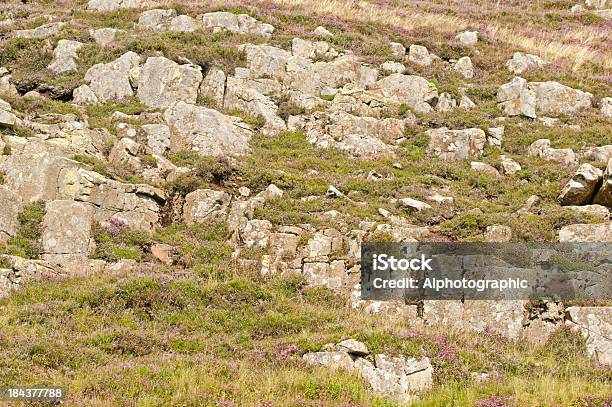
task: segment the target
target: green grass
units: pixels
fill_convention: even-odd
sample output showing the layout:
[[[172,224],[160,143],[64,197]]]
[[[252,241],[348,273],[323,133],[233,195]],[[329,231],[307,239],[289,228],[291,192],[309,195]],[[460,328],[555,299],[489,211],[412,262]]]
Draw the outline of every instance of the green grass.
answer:
[[[19,224],[16,235],[12,237],[4,244],[0,243],[0,254],[8,254],[22,257],[30,259],[35,259],[39,257],[42,249],[40,240],[42,232],[42,223],[45,213],[45,203],[41,201],[37,201],[28,204],[19,212],[18,217]]]

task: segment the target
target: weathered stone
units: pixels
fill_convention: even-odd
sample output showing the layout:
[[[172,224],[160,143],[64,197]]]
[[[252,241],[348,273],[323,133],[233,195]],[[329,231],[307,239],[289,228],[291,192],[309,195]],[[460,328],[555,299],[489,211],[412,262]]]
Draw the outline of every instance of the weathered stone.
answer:
[[[549,139],[539,139],[532,143],[528,149],[528,157],[537,156],[544,160],[551,161],[558,161],[568,165],[575,165],[577,162],[576,154],[570,149],[555,149],[550,147],[551,143]]]
[[[501,126],[497,127],[492,127],[487,129],[487,140],[489,144],[490,145],[494,147],[500,147],[501,149],[504,134],[505,130],[504,126]]]
[[[200,86],[199,92],[200,96],[209,99],[217,105],[222,107],[225,93],[226,81],[226,75],[221,69],[212,68],[207,73]]]
[[[433,110],[430,104],[434,103],[438,96],[438,92],[434,84],[419,76],[410,75],[392,74],[380,80],[371,86],[370,92],[383,97],[389,99],[398,104],[404,104],[420,112],[430,112]]]
[[[474,161],[470,163],[470,168],[474,171],[480,172],[491,175],[495,177],[501,176],[500,175],[497,169],[490,165],[482,162],[476,162]]]
[[[172,265],[174,261],[173,256],[174,249],[172,246],[165,244],[155,244],[151,246],[151,254],[158,260],[162,263],[166,265]]]
[[[227,192],[207,189],[201,189],[190,193],[185,198],[185,203],[183,209],[184,220],[187,224],[202,223],[208,220],[213,220],[221,218],[227,215],[231,197]]]
[[[522,169],[519,163],[515,161],[509,157],[504,155],[500,155],[500,167],[502,175],[514,175]]]
[[[468,46],[472,46],[476,44],[478,41],[478,32],[474,31],[465,31],[455,36],[455,40],[456,40],[462,45]]]
[[[270,246],[274,254],[278,256],[285,257],[291,257],[295,256],[300,238],[298,235],[289,233],[274,233],[270,235]]]
[[[250,16],[245,14],[236,15],[228,12],[213,12],[200,15],[196,18],[202,23],[204,29],[211,29],[215,33],[224,31],[228,31],[241,34],[254,34],[269,38],[272,34],[274,30],[273,25],[262,23]]]
[[[483,130],[475,128],[460,130],[450,130],[445,127],[435,129],[430,129],[424,133],[430,138],[430,140],[427,152],[446,160],[460,160],[481,155],[483,151],[486,140],[486,136]]]
[[[582,152],[582,158],[591,161],[602,163],[607,163],[612,157],[612,145],[607,145],[603,146],[593,147],[588,148]]]
[[[548,63],[536,55],[531,54],[527,54],[520,52],[515,52],[510,60],[507,61],[506,65],[507,69],[516,74],[521,74],[526,71],[530,69],[538,69],[542,67]]]
[[[155,154],[162,155],[167,151],[168,151],[171,145],[171,136],[169,127],[165,125],[161,124],[147,124],[142,126],[142,128],[146,136],[147,144]]]
[[[464,95],[462,95],[459,104],[459,108],[467,110],[469,110],[475,107],[476,107],[476,105],[468,96]]]
[[[353,355],[361,356],[365,356],[369,354],[367,347],[364,343],[357,341],[353,339],[348,339],[340,342],[336,344],[336,349],[341,350]]]
[[[24,30],[18,30],[14,32],[14,35],[19,38],[36,38],[38,39],[43,38],[47,38],[55,35],[59,33],[64,27],[66,23],[60,22],[50,23],[42,25],[34,29]]]
[[[561,205],[584,205],[590,203],[601,182],[603,172],[599,169],[589,164],[582,164],[576,171],[572,177],[564,187],[557,199]]]
[[[98,98],[89,86],[84,84],[80,86],[73,91],[73,102],[77,104],[95,104],[99,103]]]
[[[0,127],[14,127],[20,125],[22,122],[17,116],[9,111],[4,110],[0,109]]]
[[[382,64],[381,64],[380,68],[383,73],[387,75],[392,74],[402,74],[406,71],[406,67],[402,64],[398,62],[392,61],[387,61]]]
[[[442,205],[453,204],[454,200],[454,198],[449,196],[444,196],[436,192],[437,193],[435,193],[431,195],[427,195],[425,198],[430,201]]]
[[[64,256],[73,256],[87,258],[92,246],[91,228],[94,212],[93,206],[85,203],[65,200],[57,200],[46,203],[46,212],[43,221],[43,230],[41,238],[44,258],[53,259]]]
[[[178,15],[174,9],[153,9],[143,12],[139,18],[137,26],[140,29],[149,29],[160,32],[167,31],[169,28],[170,21]]]
[[[566,324],[571,328],[575,329],[582,334],[585,339],[588,353],[596,359],[599,363],[607,365],[612,365],[612,307],[569,307],[566,311]]]
[[[474,77],[474,70],[472,62],[470,58],[466,56],[461,58],[453,65],[453,69],[456,71],[466,79],[470,79]]]
[[[287,63],[291,57],[291,53],[282,49],[267,45],[257,45],[247,44],[244,48],[247,62],[247,66],[253,76],[257,78],[270,78],[280,80],[284,79]]]
[[[19,224],[18,219],[18,214],[23,202],[20,196],[7,187],[0,185],[0,206],[2,209],[0,212],[0,243],[15,235]]]
[[[592,107],[593,101],[593,94],[570,88],[557,82],[550,81],[548,82],[533,82],[529,83],[528,88],[534,92],[536,99],[536,109],[540,114],[551,115],[570,115]]]
[[[88,70],[85,76],[85,81],[89,82],[89,86],[97,98],[99,102],[104,103],[113,100],[119,100],[128,98],[134,95],[129,79],[128,74],[131,69],[139,65],[141,59],[136,53],[129,51],[113,62],[105,64],[96,64]]]
[[[608,242],[612,241],[612,222],[596,224],[575,224],[562,227],[559,233],[559,242]]]
[[[598,9],[604,9],[609,6],[607,5],[609,0],[585,0],[585,5],[588,7]]]
[[[324,41],[318,41],[314,42],[305,40],[298,38],[294,38],[292,41],[292,55],[295,56],[312,60],[315,59],[322,59],[329,60],[338,56],[338,52],[330,46],[330,44]]]
[[[408,55],[408,60],[419,65],[424,66],[428,66],[432,64],[433,60],[427,48],[423,46],[419,45],[410,45]]]
[[[170,22],[169,25],[169,30],[173,32],[193,32],[200,28],[200,23],[191,17],[186,15],[175,16]]]
[[[335,352],[312,352],[304,354],[303,359],[308,363],[315,366],[324,366],[334,370],[338,369],[349,370],[349,371],[353,369],[354,364],[353,360],[348,353],[339,351]]]
[[[507,242],[511,241],[512,237],[512,230],[509,226],[501,225],[491,225],[486,228],[484,233],[484,237],[486,242]]]
[[[506,115],[510,116],[523,115],[527,117],[534,118],[536,117],[536,94],[534,90],[528,87],[528,82],[524,79],[516,76],[512,81],[501,86],[500,87],[497,94],[497,102]]]
[[[592,205],[572,206],[566,206],[565,209],[570,209],[577,212],[587,214],[602,221],[608,221],[610,218],[610,211],[607,207],[597,204],[590,204]]]
[[[307,249],[308,257],[316,257],[327,256],[331,253],[332,249],[332,238],[321,233],[317,233],[307,242]]]
[[[601,186],[594,197],[593,203],[602,205],[612,209],[612,158],[608,162],[607,167],[603,175],[602,185]]]
[[[262,130],[265,134],[274,134],[281,131],[286,130],[286,125],[282,118],[278,117],[278,108],[270,98],[262,94],[255,89],[247,87],[244,81],[230,76],[227,80],[223,105],[227,109],[236,109],[264,119],[265,123]]]
[[[201,155],[220,156],[228,155],[232,156],[245,154],[249,152],[249,143],[252,133],[251,129],[237,118],[224,115],[212,109],[185,103],[181,101],[171,106],[166,110],[164,117],[171,131],[171,151],[178,151],[187,149],[199,152]]]
[[[92,11],[105,12],[110,12],[118,10],[123,8],[127,9],[136,8],[142,8],[155,7],[158,5],[157,1],[151,0],[89,0],[88,6],[88,10]]]
[[[129,138],[123,138],[114,145],[109,154],[108,161],[119,168],[130,168],[134,170],[140,169],[141,165],[141,161],[139,155],[143,150],[143,146]]]
[[[90,30],[90,35],[94,40],[98,44],[104,46],[109,46],[115,42],[116,36],[119,30],[112,28],[100,28],[102,29]]]
[[[399,202],[402,207],[402,208],[418,212],[429,209],[433,208],[428,204],[418,200],[410,198],[404,198],[399,200]]]
[[[54,51],[54,57],[51,63],[47,68],[58,74],[69,72],[77,69],[77,59],[78,61],[77,51],[85,44],[75,41],[61,39],[58,43]]]
[[[605,116],[609,118],[612,118],[612,98],[608,97],[607,98],[603,98],[601,101],[601,113]]]
[[[198,91],[202,78],[201,72],[197,69],[188,65],[180,65],[175,62],[163,57],[150,57],[145,63],[138,82],[138,97],[140,101],[151,107],[164,109],[176,102],[181,101],[186,103],[195,104],[197,99]]]
[[[322,37],[332,37],[334,36],[333,33],[332,33],[324,27],[320,26],[317,26],[313,32],[314,34],[319,36]]]

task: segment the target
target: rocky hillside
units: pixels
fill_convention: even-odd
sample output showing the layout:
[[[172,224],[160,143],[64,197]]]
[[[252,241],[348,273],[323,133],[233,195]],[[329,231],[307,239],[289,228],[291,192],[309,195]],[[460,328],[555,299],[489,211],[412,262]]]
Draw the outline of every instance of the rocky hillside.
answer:
[[[87,0],[0,2],[0,385],[61,385],[68,389],[67,405],[236,406],[350,405],[605,406],[612,405],[612,302],[426,301],[416,304],[360,299],[360,250],[363,241],[612,242],[612,33],[610,4],[606,0],[529,2],[268,0],[236,1]]]

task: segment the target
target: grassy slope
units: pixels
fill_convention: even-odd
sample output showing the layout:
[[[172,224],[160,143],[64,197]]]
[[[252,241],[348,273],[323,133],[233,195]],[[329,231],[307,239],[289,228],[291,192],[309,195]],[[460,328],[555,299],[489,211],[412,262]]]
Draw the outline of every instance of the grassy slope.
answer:
[[[300,354],[350,336],[364,341],[373,352],[429,356],[436,367],[435,388],[423,398],[422,405],[466,405],[508,397],[517,405],[588,405],[588,399],[604,403],[612,381],[611,370],[596,366],[585,356],[583,340],[562,330],[545,345],[534,347],[485,334],[449,334],[441,328],[426,332],[398,321],[385,321],[348,310],[344,301],[325,290],[306,288],[300,279],[260,278],[255,271],[240,268],[230,260],[223,227],[208,225],[194,230],[174,225],[151,238],[126,232],[118,237],[99,232],[97,257],[147,259],[146,250],[153,240],[179,245],[184,262],[177,268],[147,267],[141,272],[32,283],[0,303],[0,384],[63,384],[70,389],[72,405],[391,405],[389,401],[375,399],[351,374],[310,368],[301,362]],[[478,71],[469,94],[479,105],[474,111],[422,118],[406,135],[408,139],[398,158],[404,169],[395,169],[390,161],[360,163],[336,151],[320,151],[308,145],[303,134],[290,133],[273,140],[257,137],[253,142],[255,153],[237,167],[237,180],[257,190],[273,182],[285,189],[288,198],[268,205],[257,215],[278,224],[310,223],[333,226],[319,214],[332,208],[350,216],[349,222],[364,218],[378,220],[377,207],[395,210],[389,199],[410,196],[420,199],[429,188],[447,186],[456,203],[453,209],[438,207],[424,216],[403,214],[416,224],[428,224],[446,239],[477,240],[486,226],[495,223],[510,224],[522,240],[552,240],[561,225],[592,220],[560,209],[553,200],[570,172],[558,164],[526,158],[527,145],[539,138],[550,138],[556,147],[612,144],[609,123],[598,117],[564,118],[567,122],[581,125],[583,130],[553,129],[518,119],[506,121],[505,152],[523,164],[524,172],[498,181],[469,170],[469,162],[450,163],[425,157],[422,130],[443,125],[454,128],[491,126],[498,112],[494,102],[495,88],[513,77],[502,67],[512,52],[521,49],[559,59],[544,70],[523,75],[530,80],[554,80],[593,92],[598,98],[610,95],[610,50],[603,45],[610,39],[604,22],[588,15],[577,18],[566,12],[570,1],[532,2],[528,13],[517,3],[479,2],[481,8],[465,7],[464,2],[369,2],[347,11],[345,3],[282,0],[249,2],[172,3],[184,14],[221,9],[247,12],[278,27],[271,43],[285,48],[293,36],[305,36],[320,23],[341,34],[332,40],[340,48],[353,49],[375,65],[389,58],[388,41],[423,44],[442,57],[471,56]],[[260,39],[232,35],[194,34],[141,34],[128,30],[110,50],[89,43],[81,52],[78,73],[56,77],[44,70],[52,56],[44,41],[3,40],[0,64],[12,67],[16,78],[33,77],[61,85],[79,84],[86,69],[94,63],[110,61],[130,49],[147,56],[158,51],[171,58],[182,56],[205,66],[219,66],[227,72],[245,63],[233,46]],[[70,18],[75,22],[58,37],[87,40],[87,29],[109,26],[129,30],[140,14],[129,10],[106,14],[82,12],[85,1],[64,2],[72,7],[49,7],[52,2],[36,1],[15,9],[18,17],[36,11]],[[451,37],[463,28],[480,28],[482,15],[496,22],[475,50],[455,46]],[[409,72],[434,80],[442,90],[456,94],[463,81],[442,69],[409,67]],[[107,105],[87,110],[91,124],[113,128],[109,116],[115,109],[134,114],[144,109],[137,102],[123,105]],[[330,183],[345,191],[358,191],[359,206],[332,200],[301,202],[300,197],[322,194]],[[79,113],[66,103],[15,100],[9,100],[17,111]],[[509,216],[533,193],[542,197],[542,215]],[[488,372],[494,377],[483,385],[472,381],[469,372]],[[394,179],[370,182],[364,178],[371,169]],[[489,150],[482,160],[495,164],[500,151]],[[41,20],[2,29],[28,28],[41,24]],[[15,248],[31,248],[27,235]],[[461,213],[478,206],[484,214]],[[570,46],[559,46],[558,39],[562,33]]]

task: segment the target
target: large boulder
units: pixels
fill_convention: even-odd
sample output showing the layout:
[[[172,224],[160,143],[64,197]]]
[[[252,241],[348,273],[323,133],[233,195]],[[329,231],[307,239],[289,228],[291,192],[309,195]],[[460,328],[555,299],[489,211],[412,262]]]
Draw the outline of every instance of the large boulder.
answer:
[[[221,69],[211,68],[206,74],[200,86],[199,95],[204,98],[208,99],[218,106],[222,106],[225,92],[226,82],[226,75]]]
[[[67,200],[56,200],[47,203],[42,228],[43,232],[41,237],[43,253],[43,258],[49,260],[64,260],[77,258],[86,259],[93,247],[92,234],[91,236],[94,207],[89,204]]]
[[[602,205],[612,209],[612,158],[608,162],[607,167],[603,175],[602,185],[601,186],[594,197],[593,203]]]
[[[474,68],[470,57],[465,56],[458,59],[456,63],[453,65],[453,69],[466,79],[470,79],[474,77]]]
[[[169,29],[170,21],[177,16],[176,10],[172,9],[153,9],[145,11],[141,14],[138,21],[137,28],[142,29],[149,29],[160,32],[165,31]]]
[[[19,38],[34,38],[38,39],[43,38],[47,38],[55,35],[59,33],[64,27],[66,23],[60,22],[52,23],[45,24],[33,29],[25,30],[18,30],[14,32],[14,35]]]
[[[157,1],[151,0],[89,0],[87,9],[91,11],[106,12],[110,12],[115,11],[119,9],[126,8],[126,9],[133,8],[145,8],[154,7],[158,5]]]
[[[592,107],[593,103],[593,94],[577,90],[553,81],[548,82],[529,82],[529,88],[535,93],[536,99],[536,108],[538,113],[546,115],[570,115]]]
[[[538,69],[542,67],[548,63],[536,55],[531,54],[527,54],[520,52],[515,52],[512,58],[507,61],[506,65],[507,69],[515,74],[521,74],[526,71],[530,69]]]
[[[172,133],[171,144],[171,151],[190,150],[196,151],[202,155],[219,156],[234,156],[249,153],[249,142],[253,131],[238,118],[221,114],[215,110],[190,104],[180,101],[169,107],[163,115]]]
[[[282,80],[285,75],[287,62],[291,56],[290,52],[268,45],[258,45],[246,44],[244,47],[244,52],[246,56],[247,66],[254,78],[270,78],[278,80]]]
[[[536,96],[534,91],[528,87],[528,82],[524,79],[516,76],[511,82],[501,85],[497,94],[497,102],[506,115],[511,116],[523,115],[527,117],[534,118],[536,117]]]
[[[251,34],[260,35],[267,38],[271,36],[274,30],[273,25],[262,23],[250,16],[245,14],[240,14],[238,15],[227,12],[213,12],[200,15],[197,18],[201,23],[204,29],[209,29],[215,32],[220,32],[227,31],[242,34]]]
[[[430,139],[427,151],[431,154],[446,160],[462,160],[467,158],[481,156],[486,142],[486,136],[483,130],[476,128],[472,128],[461,130],[450,130],[445,127],[435,129],[431,129],[425,132]]]
[[[561,205],[585,205],[591,202],[592,199],[600,184],[603,174],[601,170],[589,164],[582,164],[577,170],[569,181],[565,186],[559,195],[558,200]]]
[[[551,143],[549,139],[540,139],[533,142],[528,149],[528,156],[531,157],[536,156],[547,161],[557,161],[567,165],[576,165],[578,161],[576,155],[572,149],[556,149],[551,147]]]
[[[562,227],[559,233],[559,242],[612,242],[612,222],[607,223],[593,224],[575,224]]]
[[[370,87],[370,92],[372,93],[391,100],[397,104],[403,104],[419,112],[429,112],[433,111],[432,105],[437,101],[438,93],[436,86],[434,84],[419,76],[412,75],[392,74],[378,81]]]
[[[181,101],[186,103],[195,104],[198,95],[198,91],[202,78],[202,73],[197,69],[189,65],[182,65],[163,57],[152,57],[147,59],[144,65],[138,81],[138,90],[137,94],[140,101],[151,107],[165,109],[176,102]]]
[[[23,202],[20,196],[5,186],[0,185],[0,207],[3,209],[0,212],[0,243],[15,235],[17,228],[19,225],[18,218],[18,214]]]
[[[113,62],[104,64],[97,64],[91,67],[87,72],[84,79],[89,83],[89,87],[95,95],[99,102],[104,103],[113,100],[119,100],[131,97],[134,95],[129,78],[129,71],[139,65],[140,61],[140,57],[136,53],[129,51]]]
[[[67,40],[61,39],[58,43],[54,51],[54,59],[48,67],[50,70],[58,74],[69,72],[77,69],[77,58],[78,60],[77,52],[84,44],[77,41]]]
[[[419,65],[423,66],[427,66],[432,65],[433,59],[426,47],[419,45],[410,45],[408,55],[408,60]]]
[[[183,211],[184,220],[187,224],[202,223],[208,220],[216,220],[222,218],[227,215],[230,202],[230,195],[224,191],[220,191],[207,189],[202,189],[191,192],[186,196]]]
[[[228,77],[223,102],[223,106],[227,109],[236,109],[257,117],[262,116],[265,122],[263,129],[264,133],[275,133],[286,130],[286,125],[282,118],[278,117],[278,108],[270,98],[264,95],[255,89],[249,87],[246,81],[232,77]]]
[[[587,352],[601,364],[612,365],[612,307],[570,307],[566,309],[566,325],[580,332],[586,340]]]

